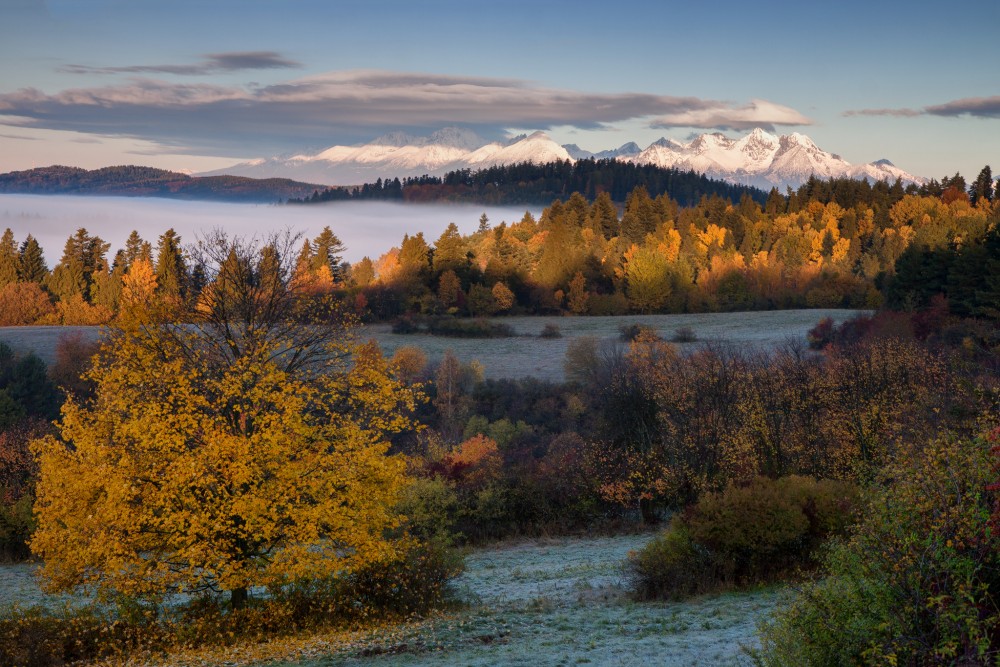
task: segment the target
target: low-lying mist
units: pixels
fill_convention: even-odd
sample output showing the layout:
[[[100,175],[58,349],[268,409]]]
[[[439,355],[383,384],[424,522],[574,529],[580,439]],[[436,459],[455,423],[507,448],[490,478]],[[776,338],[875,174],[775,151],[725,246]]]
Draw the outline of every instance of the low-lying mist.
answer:
[[[346,246],[345,260],[354,263],[366,255],[374,259],[393,246],[398,246],[404,234],[423,232],[428,243],[433,244],[450,222],[454,222],[463,234],[473,233],[478,227],[480,217],[485,211],[492,225],[520,220],[527,209],[537,216],[541,209],[459,204],[411,204],[380,202],[346,202],[301,206],[182,201],[168,199],[54,195],[49,196],[0,194],[0,230],[11,228],[19,244],[31,233],[41,245],[50,269],[59,262],[66,240],[80,227],[112,244],[109,260],[122,245],[133,228],[155,247],[159,236],[170,227],[180,234],[183,244],[191,244],[208,231],[219,228],[232,235],[263,237],[274,231],[293,230],[313,239],[326,225],[330,227]]]

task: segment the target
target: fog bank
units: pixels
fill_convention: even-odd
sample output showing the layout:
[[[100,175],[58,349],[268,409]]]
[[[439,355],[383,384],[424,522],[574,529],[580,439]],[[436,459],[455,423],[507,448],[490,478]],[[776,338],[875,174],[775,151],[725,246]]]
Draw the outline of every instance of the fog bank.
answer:
[[[274,231],[293,230],[313,239],[326,226],[330,226],[347,247],[344,259],[353,263],[367,255],[374,259],[393,246],[398,246],[404,234],[423,232],[429,244],[433,244],[450,222],[454,222],[463,234],[473,233],[478,227],[480,217],[485,211],[492,225],[519,221],[527,210],[538,216],[540,207],[509,207],[460,204],[412,204],[381,202],[337,202],[328,204],[295,206],[183,201],[155,198],[0,194],[0,230],[11,228],[19,245],[30,232],[41,244],[50,270],[59,262],[67,238],[81,227],[111,243],[110,259],[134,228],[155,247],[159,236],[170,227],[180,234],[185,245],[218,227],[231,235],[264,236]]]

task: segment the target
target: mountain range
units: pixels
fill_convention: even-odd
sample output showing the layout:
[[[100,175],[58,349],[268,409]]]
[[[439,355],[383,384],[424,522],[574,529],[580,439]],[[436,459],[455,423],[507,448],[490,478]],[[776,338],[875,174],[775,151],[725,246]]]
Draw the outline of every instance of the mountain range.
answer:
[[[809,137],[799,133],[775,135],[758,128],[736,140],[718,132],[702,134],[687,142],[662,138],[643,149],[634,142],[628,142],[616,149],[592,153],[573,144],[559,145],[543,132],[521,135],[504,142],[490,142],[464,128],[445,128],[425,137],[416,137],[400,132],[390,133],[364,145],[331,147],[316,153],[257,159],[203,175],[235,175],[259,178],[285,178],[331,185],[352,185],[384,178],[438,175],[461,169],[480,169],[493,166],[526,162],[542,164],[557,160],[612,159],[702,173],[709,177],[764,189],[797,187],[813,176],[825,179],[833,177],[924,183],[925,179],[908,173],[884,159],[868,163],[853,165],[837,155],[819,148]]]

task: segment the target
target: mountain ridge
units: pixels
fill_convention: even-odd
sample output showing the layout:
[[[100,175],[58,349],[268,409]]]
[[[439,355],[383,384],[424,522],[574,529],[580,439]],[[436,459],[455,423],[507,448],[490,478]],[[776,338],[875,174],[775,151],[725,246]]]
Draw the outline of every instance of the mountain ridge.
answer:
[[[388,133],[366,144],[351,146],[332,146],[313,155],[300,154],[289,158],[260,158],[203,174],[207,176],[232,175],[255,177],[283,177],[332,185],[351,185],[383,178],[441,175],[451,171],[482,168],[526,162],[541,164],[562,160],[572,162],[582,159],[612,159],[700,173],[712,178],[763,189],[797,187],[813,176],[820,178],[845,177],[922,184],[926,179],[908,173],[884,159],[862,164],[851,164],[835,153],[823,150],[808,136],[798,133],[776,135],[759,128],[735,139],[718,132],[700,134],[687,143],[663,137],[643,149],[634,142],[627,142],[616,149],[593,152],[573,144],[559,145],[540,130],[503,141],[487,141],[470,130],[452,127],[439,130],[426,137],[415,137],[402,132]]]

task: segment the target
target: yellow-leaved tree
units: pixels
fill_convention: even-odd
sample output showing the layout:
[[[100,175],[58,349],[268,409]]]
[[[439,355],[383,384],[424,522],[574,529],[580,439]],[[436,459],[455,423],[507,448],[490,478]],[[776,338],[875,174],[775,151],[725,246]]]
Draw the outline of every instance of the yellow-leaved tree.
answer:
[[[409,415],[417,396],[393,377],[376,344],[354,345],[347,322],[324,299],[301,298],[292,285],[291,238],[259,243],[214,234],[191,251],[208,274],[207,286],[186,310],[147,308],[135,300],[119,328],[110,331],[88,377],[97,385],[93,402],[66,401],[57,435],[35,442],[41,468],[35,512],[39,524],[30,548],[45,561],[42,573],[50,590],[82,588],[106,594],[155,598],[171,592],[227,591],[235,609],[244,605],[249,589],[345,573],[392,556],[395,544],[386,536],[398,521],[392,509],[405,480],[403,461],[387,454],[389,434],[410,427]]]

